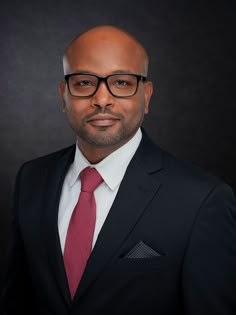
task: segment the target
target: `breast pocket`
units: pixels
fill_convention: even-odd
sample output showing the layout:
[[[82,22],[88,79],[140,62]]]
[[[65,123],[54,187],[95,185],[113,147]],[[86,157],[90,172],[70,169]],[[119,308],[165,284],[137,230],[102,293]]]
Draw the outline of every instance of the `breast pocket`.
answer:
[[[121,258],[116,262],[112,265],[112,269],[121,272],[137,273],[138,272],[154,272],[159,270],[164,263],[165,259],[165,256],[158,256],[160,257],[150,258]]]

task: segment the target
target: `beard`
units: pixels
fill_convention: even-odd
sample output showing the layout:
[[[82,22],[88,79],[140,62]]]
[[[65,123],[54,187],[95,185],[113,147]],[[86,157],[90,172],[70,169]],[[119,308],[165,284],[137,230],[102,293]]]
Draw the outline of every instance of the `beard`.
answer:
[[[130,124],[126,122],[125,118],[122,114],[114,113],[109,109],[101,109],[103,110],[98,110],[92,114],[85,116],[79,126],[75,120],[69,120],[72,128],[76,134],[78,139],[80,139],[85,143],[89,144],[91,146],[99,148],[106,148],[118,145],[127,142],[135,133],[141,125],[144,117],[144,111],[141,111],[138,119],[134,122]],[[109,127],[105,126],[101,126],[97,128],[91,128],[87,125],[87,121],[100,112],[110,114],[118,119],[118,122],[113,126]]]
[[[82,127],[78,128],[77,132],[77,136],[85,142],[91,145],[91,146],[98,147],[98,148],[114,146],[121,142],[126,138],[130,136],[129,135],[127,131],[124,126],[121,123],[120,126],[115,132],[109,131],[110,127],[99,127],[99,131],[97,132],[92,132],[87,129],[88,128]]]

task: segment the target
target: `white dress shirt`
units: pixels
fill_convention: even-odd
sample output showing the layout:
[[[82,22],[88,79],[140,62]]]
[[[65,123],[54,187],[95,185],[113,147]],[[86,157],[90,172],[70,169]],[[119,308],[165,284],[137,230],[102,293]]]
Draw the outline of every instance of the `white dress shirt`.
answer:
[[[98,186],[94,192],[96,203],[96,218],[95,229],[93,239],[93,248],[99,233],[107,216],[115,198],[129,163],[136,151],[142,138],[142,134],[139,128],[135,135],[124,145],[109,155],[100,162],[96,164],[90,164],[88,160],[84,156],[79,149],[78,144],[76,147],[75,158],[67,173],[64,181],[59,205],[58,222],[58,227],[62,251],[64,254],[64,249],[67,230],[72,213],[79,197],[81,186],[81,182],[79,176],[80,173],[86,166],[95,167],[102,177],[104,181]]]

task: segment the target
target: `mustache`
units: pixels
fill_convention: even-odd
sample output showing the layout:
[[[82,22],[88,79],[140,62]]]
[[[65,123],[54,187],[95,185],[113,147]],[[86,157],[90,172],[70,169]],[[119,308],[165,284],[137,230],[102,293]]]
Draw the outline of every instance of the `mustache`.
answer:
[[[93,112],[94,113],[89,114],[84,117],[84,121],[88,120],[99,114],[105,114],[110,115],[114,117],[119,119],[123,119],[124,118],[122,114],[118,113],[114,113],[113,111],[108,108],[99,108],[97,109]]]

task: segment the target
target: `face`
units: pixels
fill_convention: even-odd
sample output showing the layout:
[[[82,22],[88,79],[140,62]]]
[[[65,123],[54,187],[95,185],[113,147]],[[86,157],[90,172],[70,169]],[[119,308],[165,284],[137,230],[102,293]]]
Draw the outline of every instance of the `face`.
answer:
[[[101,82],[97,91],[93,96],[85,98],[71,96],[65,81],[60,83],[60,92],[63,110],[67,115],[69,123],[76,134],[78,143],[84,154],[88,151],[96,148],[106,150],[110,152],[118,148],[128,141],[135,133],[143,121],[144,115],[148,113],[149,100],[152,93],[152,82],[139,82],[137,93],[133,96],[122,98],[118,98],[110,94],[104,82]],[[136,43],[125,36],[120,34],[112,34],[104,37],[97,33],[87,35],[81,38],[73,45],[64,59],[64,67],[65,73],[85,72],[101,76],[106,76],[110,74],[125,72],[136,74],[145,75],[145,59],[141,49],[137,45]]]

